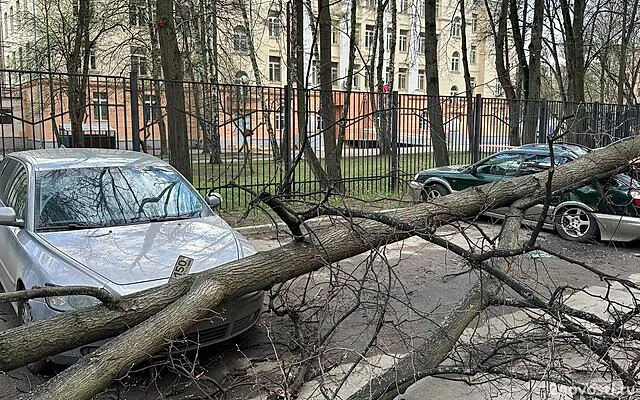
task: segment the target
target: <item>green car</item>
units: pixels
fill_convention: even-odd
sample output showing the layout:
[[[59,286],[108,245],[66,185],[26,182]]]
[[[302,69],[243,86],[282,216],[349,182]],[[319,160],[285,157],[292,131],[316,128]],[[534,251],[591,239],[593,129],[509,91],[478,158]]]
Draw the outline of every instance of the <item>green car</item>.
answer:
[[[619,174],[612,177],[552,198],[551,205],[545,222],[547,227],[555,228],[561,237],[574,241],[587,241],[598,239],[605,241],[632,241],[640,239],[640,183],[627,174]],[[410,191],[414,201],[426,201],[474,186],[482,185],[500,180],[539,172],[550,167],[551,163],[549,149],[544,145],[531,144],[496,153],[474,164],[465,166],[451,166],[428,169],[418,173],[410,184]],[[572,161],[585,153],[589,150],[576,145],[556,145],[554,149],[555,166]],[[527,210],[525,218],[529,221],[538,221],[543,206],[539,204]],[[506,211],[507,207],[495,209],[485,214],[500,218]]]

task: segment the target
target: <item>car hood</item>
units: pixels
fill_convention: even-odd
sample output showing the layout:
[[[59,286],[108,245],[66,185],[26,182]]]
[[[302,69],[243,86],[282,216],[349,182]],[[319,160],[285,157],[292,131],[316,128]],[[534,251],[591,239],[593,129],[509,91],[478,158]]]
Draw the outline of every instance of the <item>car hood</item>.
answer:
[[[422,171],[417,175],[423,179],[418,179],[421,181],[431,176],[444,176],[455,175],[459,174],[465,170],[469,165],[453,165],[449,166],[446,166],[433,168]]]
[[[195,259],[190,272],[199,272],[238,259],[240,255],[236,234],[226,223],[216,216],[193,219],[70,231],[41,233],[41,238],[60,252],[109,281],[118,285],[126,285],[168,279],[179,256],[183,255]]]

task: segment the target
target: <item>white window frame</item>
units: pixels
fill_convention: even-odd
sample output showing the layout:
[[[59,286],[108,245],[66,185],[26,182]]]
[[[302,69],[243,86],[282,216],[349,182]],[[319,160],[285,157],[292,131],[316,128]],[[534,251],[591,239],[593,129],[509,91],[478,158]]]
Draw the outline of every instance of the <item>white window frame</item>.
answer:
[[[400,68],[398,74],[398,84],[397,86],[399,90],[406,90],[407,86],[407,69],[404,68]]]
[[[373,48],[374,46],[375,34],[375,26],[373,25],[366,25],[365,28],[365,40],[364,44],[365,48]]]
[[[452,52],[450,68],[451,66],[451,71],[455,72],[459,72],[460,62],[460,53],[457,51]]]
[[[398,51],[401,52],[407,52],[408,50],[408,37],[409,31],[407,30],[400,30],[399,34],[398,47]]]
[[[460,17],[455,17],[452,22],[451,29],[451,36],[457,38],[461,36],[461,21]]]
[[[279,38],[281,34],[281,25],[278,16],[274,15],[270,15],[269,17],[268,15],[268,25],[269,37],[274,38]]]
[[[238,26],[237,25],[232,34],[232,47],[234,51],[241,52],[245,52],[249,50],[248,41],[248,35],[244,27]]]
[[[94,120],[101,121],[107,121],[109,117],[108,100],[108,92],[93,92],[92,102],[93,108],[93,116]]]
[[[418,73],[418,90],[422,91],[426,90],[426,71],[424,70],[419,70]]]
[[[276,56],[269,56],[268,63],[269,77],[269,81],[274,82],[281,82],[282,77],[281,58]]]
[[[469,62],[474,65],[477,63],[477,46],[473,45],[470,46],[470,51]]]

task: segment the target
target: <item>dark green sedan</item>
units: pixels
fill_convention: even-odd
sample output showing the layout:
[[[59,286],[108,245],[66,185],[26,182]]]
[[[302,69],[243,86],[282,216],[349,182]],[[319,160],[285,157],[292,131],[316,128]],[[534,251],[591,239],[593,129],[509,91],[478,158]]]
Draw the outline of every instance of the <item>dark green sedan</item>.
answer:
[[[546,222],[548,227],[555,228],[561,237],[575,241],[587,241],[598,239],[605,241],[631,241],[640,239],[640,183],[627,174],[619,174],[612,177],[552,198]],[[551,164],[549,149],[544,145],[525,145],[520,147],[496,153],[472,165],[439,167],[419,172],[410,184],[411,195],[414,201],[425,201],[473,186],[481,185],[504,179],[535,173],[549,168]],[[576,159],[589,150],[573,145],[559,145],[554,147],[555,165],[560,165]],[[527,210],[526,217],[527,221],[537,221],[542,211],[542,205],[537,205]],[[499,208],[485,214],[497,217],[503,216],[507,208]]]

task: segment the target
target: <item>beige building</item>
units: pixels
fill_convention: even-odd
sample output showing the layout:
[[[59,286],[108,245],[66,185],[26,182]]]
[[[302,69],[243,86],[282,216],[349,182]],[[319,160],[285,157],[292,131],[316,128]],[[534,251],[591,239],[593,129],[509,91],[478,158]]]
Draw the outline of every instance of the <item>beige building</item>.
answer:
[[[221,114],[220,120],[223,148],[240,148],[243,132],[251,131],[255,146],[267,146],[269,129],[279,138],[283,128],[282,91],[287,75],[287,22],[285,1],[259,0],[244,4],[248,24],[242,19],[241,4],[236,0],[225,2],[225,25],[220,25],[218,57],[221,83],[252,85],[259,83],[274,89],[249,88],[249,98],[242,106],[238,100],[238,91],[230,87],[220,87]],[[117,147],[129,147],[134,129],[130,113],[131,97],[128,79],[107,76],[128,76],[133,66],[143,78],[151,75],[148,20],[144,7],[130,8],[129,3],[100,1],[104,7],[97,10],[105,22],[102,27],[114,25],[97,39],[89,61],[90,72],[96,75],[89,80],[88,101],[83,127],[87,134],[114,135]],[[400,113],[400,142],[419,145],[429,143],[426,119],[424,44],[424,0],[397,0],[398,12],[394,72],[388,67],[389,57],[385,55],[386,82],[394,73],[394,87],[401,95],[401,106],[413,111]],[[0,136],[28,138],[35,143],[53,142],[55,129],[63,133],[69,129],[67,95],[64,90],[64,75],[34,79],[33,75],[12,73],[12,81],[4,77],[3,104],[12,105],[10,112],[23,122],[0,126]],[[5,68],[45,70],[50,61],[53,69],[64,71],[64,63],[60,55],[46,59],[39,48],[48,42],[42,37],[43,30],[41,17],[35,19],[44,0],[7,0],[0,4],[0,31],[2,35],[2,61]],[[348,76],[352,77],[355,91],[368,91],[369,79],[364,66],[369,64],[375,29],[376,0],[358,0],[359,4],[356,29],[358,50],[353,73],[348,72],[349,23],[350,1],[342,1],[331,7],[334,24],[332,35],[333,82],[337,115],[342,115],[344,104],[343,90]],[[464,91],[460,17],[454,15],[457,2],[453,0],[440,0],[438,11],[440,94],[459,95]],[[467,30],[470,70],[476,93],[486,97],[499,97],[501,93],[494,67],[492,39],[485,31],[484,7],[467,10]],[[159,121],[164,118],[160,108],[165,101],[152,93],[152,82],[143,80],[144,84],[139,91],[139,126],[143,136],[153,148],[159,145]],[[347,129],[346,142],[360,140],[375,141],[376,134],[370,95],[361,93],[354,96],[348,117],[356,122]],[[318,85],[317,58],[311,18],[307,12],[305,20],[306,87],[312,89]],[[464,98],[447,100],[443,104],[447,132],[460,135],[466,123]],[[202,142],[202,127],[193,117],[199,115],[195,86],[186,84],[190,135],[193,143]],[[321,127],[318,114],[317,93],[311,92],[307,132],[315,135]],[[390,15],[384,17],[385,48],[388,48]],[[255,51],[255,70],[250,52],[252,46]],[[50,24],[48,34],[55,32],[57,24]],[[499,107],[490,111],[497,115],[505,110]],[[258,99],[261,92],[265,101]],[[263,123],[267,115],[269,124]]]

